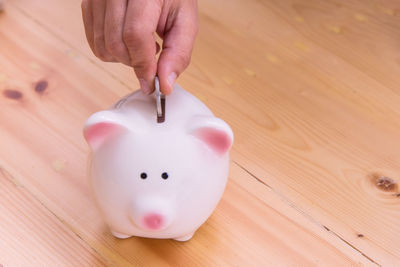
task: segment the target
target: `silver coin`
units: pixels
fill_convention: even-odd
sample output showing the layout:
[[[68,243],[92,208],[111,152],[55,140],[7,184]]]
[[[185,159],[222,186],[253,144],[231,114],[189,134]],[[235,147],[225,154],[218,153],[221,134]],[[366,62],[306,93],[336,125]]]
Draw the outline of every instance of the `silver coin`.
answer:
[[[155,88],[156,102],[157,116],[160,117],[162,116],[162,112],[161,99],[162,95],[160,89],[159,80],[157,76],[155,78]]]

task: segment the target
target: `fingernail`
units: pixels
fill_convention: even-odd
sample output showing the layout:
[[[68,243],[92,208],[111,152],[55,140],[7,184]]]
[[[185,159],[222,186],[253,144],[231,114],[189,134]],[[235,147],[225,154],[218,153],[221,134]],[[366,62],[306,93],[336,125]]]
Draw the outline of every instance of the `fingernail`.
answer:
[[[140,86],[143,93],[148,95],[149,94],[151,93],[151,90],[146,80],[142,79],[139,79]]]
[[[173,89],[175,81],[176,81],[177,75],[175,72],[171,72],[173,73],[170,73],[167,79],[168,82],[171,88],[172,89]]]

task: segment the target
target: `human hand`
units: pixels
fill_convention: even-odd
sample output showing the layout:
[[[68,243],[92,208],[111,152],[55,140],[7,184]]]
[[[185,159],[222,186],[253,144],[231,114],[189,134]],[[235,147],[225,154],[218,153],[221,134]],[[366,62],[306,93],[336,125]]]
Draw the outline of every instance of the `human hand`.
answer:
[[[83,20],[87,39],[91,49],[96,56],[105,62],[118,62],[133,67],[143,92],[149,95],[154,89],[154,79],[156,74],[159,76],[161,91],[165,94],[171,93],[176,79],[186,68],[189,64],[195,37],[198,29],[197,14],[197,0],[82,0],[82,7]],[[156,56],[160,49],[155,40],[155,32],[163,39],[162,50],[157,63]]]

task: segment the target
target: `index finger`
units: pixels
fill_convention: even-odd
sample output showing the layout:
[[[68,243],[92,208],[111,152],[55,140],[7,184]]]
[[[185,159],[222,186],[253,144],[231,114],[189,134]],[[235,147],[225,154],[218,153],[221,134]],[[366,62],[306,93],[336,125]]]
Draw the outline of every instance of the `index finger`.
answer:
[[[157,71],[156,52],[156,43],[154,35],[157,26],[161,11],[161,6],[157,1],[139,0],[129,1],[128,4],[123,33],[123,40],[128,50],[130,56],[130,60],[143,91],[148,94],[152,92],[154,87],[154,78]]]

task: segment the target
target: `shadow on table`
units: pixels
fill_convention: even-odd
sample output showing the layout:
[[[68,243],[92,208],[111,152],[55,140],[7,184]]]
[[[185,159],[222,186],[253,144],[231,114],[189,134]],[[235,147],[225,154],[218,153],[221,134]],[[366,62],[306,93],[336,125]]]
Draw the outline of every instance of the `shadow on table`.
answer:
[[[209,257],[207,251],[212,250],[214,255],[217,249],[223,247],[222,242],[219,238],[211,233],[215,233],[215,231],[210,231],[213,226],[212,222],[208,221],[201,227],[189,241],[182,242],[170,239],[156,239],[137,237],[133,237],[126,239],[119,239],[114,237],[109,234],[113,240],[113,244],[120,255],[131,262],[143,261],[148,264],[150,263],[163,262],[172,265],[180,265],[183,263],[187,264],[194,261],[198,262],[199,259]]]

